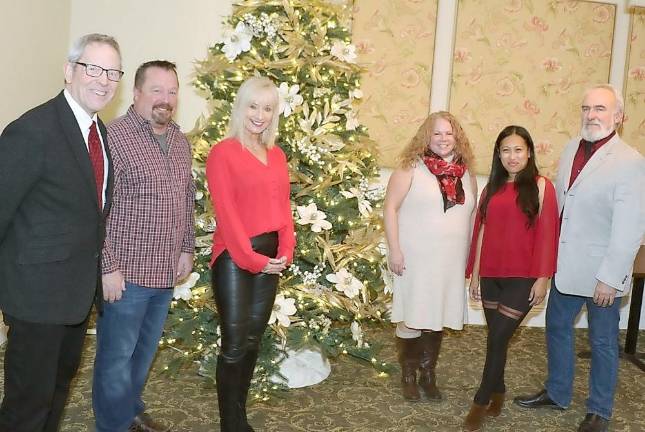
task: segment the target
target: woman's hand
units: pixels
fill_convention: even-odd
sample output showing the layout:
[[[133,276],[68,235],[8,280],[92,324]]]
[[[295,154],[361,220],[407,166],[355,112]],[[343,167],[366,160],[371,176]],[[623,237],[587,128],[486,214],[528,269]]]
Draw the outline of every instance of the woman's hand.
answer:
[[[530,306],[540,305],[544,299],[546,295],[547,287],[547,278],[538,278],[534,283],[531,289],[529,297]]]
[[[404,256],[400,250],[395,251],[390,251],[388,255],[388,265],[391,271],[400,277],[405,269]]]
[[[286,268],[287,258],[284,256],[279,258],[270,258],[268,263],[262,270],[263,273],[272,274],[279,274]]]
[[[469,286],[469,293],[471,300],[475,301],[479,301],[481,300],[481,296],[480,281],[478,276],[473,275],[471,278]]]

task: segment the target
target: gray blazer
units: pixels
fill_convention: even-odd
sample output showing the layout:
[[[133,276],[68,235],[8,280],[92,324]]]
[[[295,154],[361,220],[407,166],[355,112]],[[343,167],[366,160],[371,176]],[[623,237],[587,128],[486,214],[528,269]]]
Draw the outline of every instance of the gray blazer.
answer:
[[[562,221],[555,281],[558,289],[561,293],[593,297],[597,281],[601,281],[615,288],[618,296],[626,295],[631,287],[633,261],[645,233],[645,159],[633,148],[628,145],[616,134],[612,139],[596,151],[570,187],[569,182],[574,157],[579,145],[580,137],[575,138],[568,143],[561,156],[556,184],[556,192]]]

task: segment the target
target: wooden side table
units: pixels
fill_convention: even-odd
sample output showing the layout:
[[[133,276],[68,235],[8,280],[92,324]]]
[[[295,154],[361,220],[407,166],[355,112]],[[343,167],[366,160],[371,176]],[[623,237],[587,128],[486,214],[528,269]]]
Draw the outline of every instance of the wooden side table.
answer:
[[[631,296],[628,324],[625,343],[624,353],[624,357],[645,372],[645,363],[640,359],[645,358],[645,354],[636,352],[637,342],[643,297],[645,276],[645,244],[639,250],[634,263],[633,276],[633,286]]]

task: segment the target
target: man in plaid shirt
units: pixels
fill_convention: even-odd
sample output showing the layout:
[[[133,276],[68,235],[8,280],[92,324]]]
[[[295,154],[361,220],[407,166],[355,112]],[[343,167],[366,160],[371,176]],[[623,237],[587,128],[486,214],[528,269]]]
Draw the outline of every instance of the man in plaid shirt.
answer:
[[[102,261],[104,304],[97,323],[97,343],[93,387],[93,404],[97,432],[118,431],[168,431],[169,427],[161,425],[146,414],[141,394],[160,339],[175,285],[192,271],[194,244],[194,208],[195,188],[191,173],[192,158],[189,143],[171,117],[177,106],[178,79],[174,63],[156,60],[141,64],[135,75],[134,102],[125,115],[115,120],[108,128],[108,140],[113,159],[115,181],[112,207],[107,222],[107,233]]]

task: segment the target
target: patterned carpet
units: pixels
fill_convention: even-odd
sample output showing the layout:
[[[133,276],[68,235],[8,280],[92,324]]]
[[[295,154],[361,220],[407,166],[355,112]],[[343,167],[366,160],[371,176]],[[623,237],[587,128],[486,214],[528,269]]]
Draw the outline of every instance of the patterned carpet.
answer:
[[[258,432],[323,431],[336,432],[459,431],[461,422],[471,402],[483,363],[485,328],[473,325],[462,332],[450,332],[446,335],[438,367],[439,383],[446,399],[438,403],[419,402],[415,403],[404,402],[399,394],[398,376],[379,377],[373,370],[345,357],[332,362],[332,374],[325,382],[313,387],[291,391],[268,402],[255,404],[249,410],[250,422]],[[159,373],[164,363],[163,354],[157,361],[147,387],[145,396],[150,414],[174,423],[173,431],[218,431],[215,389],[206,387],[203,380],[190,370],[173,379]],[[501,416],[486,423],[484,431],[575,431],[578,423],[585,414],[584,399],[587,387],[589,360],[578,360],[573,405],[564,412],[523,410],[508,402]],[[545,375],[544,338],[542,329],[522,328],[513,340],[507,370],[507,385],[510,397],[540,389]],[[645,374],[630,363],[621,360],[619,384],[611,430],[628,432],[645,431]],[[74,386],[61,430],[65,432],[93,431],[91,405],[91,376],[95,337],[89,335],[82,367]],[[390,328],[369,330],[371,336],[384,341],[383,358],[389,361],[396,360]],[[586,330],[579,330],[577,336],[578,349],[586,348]],[[641,348],[645,343],[645,332],[641,332]]]

